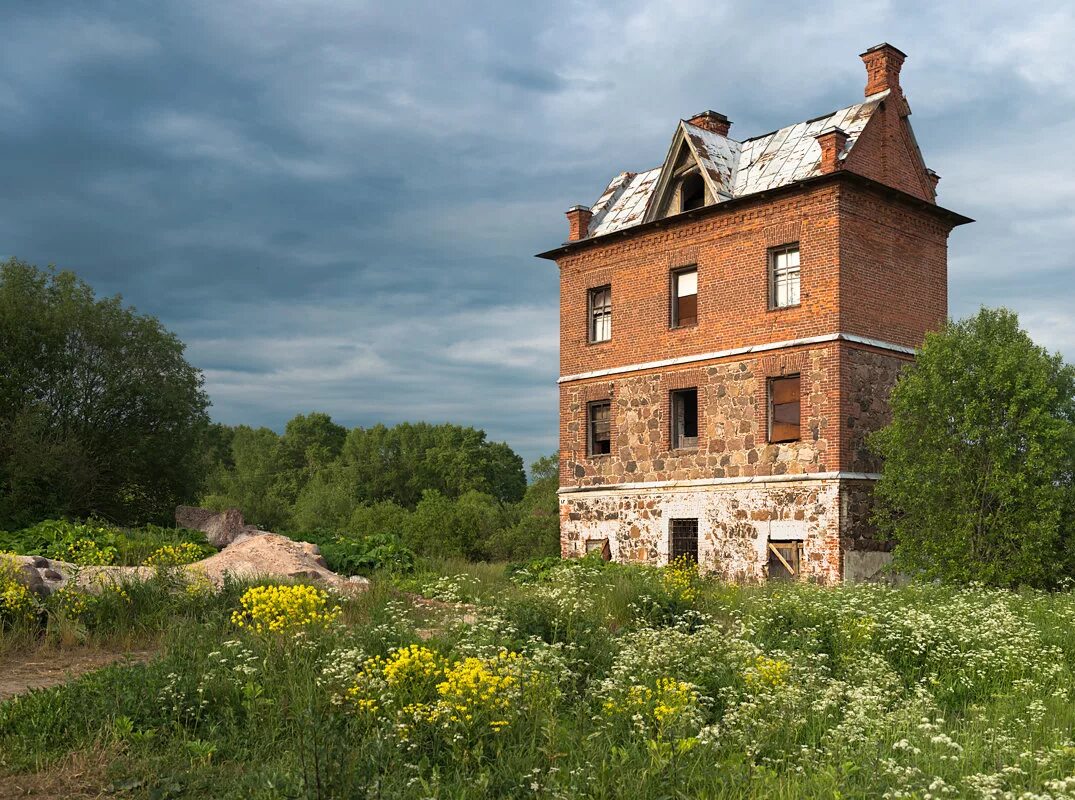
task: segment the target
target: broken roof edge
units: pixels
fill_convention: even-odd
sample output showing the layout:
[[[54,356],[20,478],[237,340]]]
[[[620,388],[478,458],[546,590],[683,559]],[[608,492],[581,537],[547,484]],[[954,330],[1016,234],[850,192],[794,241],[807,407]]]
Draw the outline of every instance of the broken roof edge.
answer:
[[[879,102],[885,99],[891,94],[891,90],[886,89],[867,96],[860,102],[844,107],[835,109],[828,113],[824,114],[799,122],[786,125],[776,129],[740,140],[735,140],[742,144],[744,144],[771,136],[778,133],[783,130],[793,128],[797,125],[802,124],[808,124],[832,117],[841,112],[856,106],[864,106],[873,103]]]
[[[568,253],[610,242],[615,237],[625,238],[669,224],[673,224],[730,210],[748,202],[761,200],[817,184],[828,182],[847,181],[891,196],[913,207],[950,222],[952,228],[971,223],[976,220],[860,174],[845,170],[838,170],[833,172],[812,176],[801,180],[672,215],[640,223],[621,229],[591,237],[562,243],[559,247],[537,254],[533,257],[549,260],[555,260]]]

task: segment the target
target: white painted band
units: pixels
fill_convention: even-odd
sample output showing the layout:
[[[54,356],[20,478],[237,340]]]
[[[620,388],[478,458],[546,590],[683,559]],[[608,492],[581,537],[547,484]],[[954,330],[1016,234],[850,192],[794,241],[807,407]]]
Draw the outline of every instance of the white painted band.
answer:
[[[904,354],[915,355],[916,349],[883,341],[846,333],[835,333],[810,337],[749,346],[636,364],[563,376],[558,379],[558,384],[587,379],[650,369],[687,364],[732,356],[749,354],[840,340],[857,343]]]
[[[752,476],[740,478],[711,478],[675,481],[662,481],[610,484],[588,487],[560,487],[557,494],[588,493],[598,493],[602,492],[615,493],[636,490],[692,488],[708,486],[721,486],[795,482],[808,482],[838,480],[877,480],[881,477],[880,473],[853,472],[847,471],[828,472],[788,475]]]

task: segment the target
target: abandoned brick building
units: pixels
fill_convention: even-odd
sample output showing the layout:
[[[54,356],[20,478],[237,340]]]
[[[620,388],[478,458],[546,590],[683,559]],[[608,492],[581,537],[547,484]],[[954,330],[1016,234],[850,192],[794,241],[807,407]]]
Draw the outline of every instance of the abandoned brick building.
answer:
[[[862,53],[867,75],[864,100],[829,114],[745,140],[731,138],[728,118],[711,110],[679,122],[663,165],[647,171],[618,174],[593,206],[569,209],[569,241],[540,256],[557,261],[561,276],[560,475],[561,544],[564,557],[601,549],[617,560],[660,564],[680,555],[695,557],[704,569],[738,581],[792,576],[824,582],[870,577],[886,560],[886,544],[871,533],[869,508],[880,465],[866,446],[866,435],[886,422],[890,389],[928,331],[942,325],[947,315],[947,239],[953,227],[971,221],[936,204],[937,175],[926,167],[909,123],[910,108],[898,82],[905,54],[884,43]]]

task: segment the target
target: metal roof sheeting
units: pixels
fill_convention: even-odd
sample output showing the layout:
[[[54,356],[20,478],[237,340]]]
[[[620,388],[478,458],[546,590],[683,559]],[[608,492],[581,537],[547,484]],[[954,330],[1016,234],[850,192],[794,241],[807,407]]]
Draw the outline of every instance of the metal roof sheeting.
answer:
[[[811,121],[801,122],[761,136],[741,142],[682,121],[676,135],[682,132],[689,141],[701,168],[706,171],[720,201],[741,197],[786,185],[820,174],[821,149],[815,137],[827,128],[839,127],[848,134],[845,156],[852,148],[879,103],[889,95],[886,91],[870,96],[864,101]],[[589,237],[615,232],[642,223],[657,187],[659,178],[666,165],[639,173],[622,173],[614,178],[592,209],[593,215],[589,229]],[[670,152],[668,158],[673,161],[678,154]]]

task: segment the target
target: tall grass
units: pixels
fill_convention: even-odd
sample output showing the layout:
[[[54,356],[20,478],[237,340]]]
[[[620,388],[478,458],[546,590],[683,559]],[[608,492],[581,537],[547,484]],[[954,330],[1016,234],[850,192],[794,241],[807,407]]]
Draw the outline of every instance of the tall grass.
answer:
[[[802,583],[734,588],[689,573],[582,562],[510,576],[501,565],[429,564],[398,586],[382,580],[363,596],[339,599],[343,614],[332,626],[282,637],[252,635],[229,622],[243,585],[168,612],[166,599],[137,601],[157,625],[172,612],[160,659],[144,666],[107,669],[69,684],[0,705],[0,773],[39,769],[73,751],[106,748],[118,754],[109,779],[155,797],[541,797],[584,798],[881,797],[1058,798],[1075,796],[1075,623],[1075,599],[1071,594],[1015,593],[936,586],[823,588]],[[452,679],[485,687],[460,706],[452,706]],[[409,598],[415,590],[445,598],[440,605],[414,605]]]

